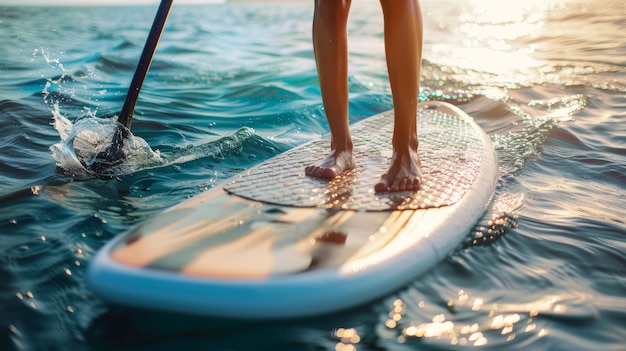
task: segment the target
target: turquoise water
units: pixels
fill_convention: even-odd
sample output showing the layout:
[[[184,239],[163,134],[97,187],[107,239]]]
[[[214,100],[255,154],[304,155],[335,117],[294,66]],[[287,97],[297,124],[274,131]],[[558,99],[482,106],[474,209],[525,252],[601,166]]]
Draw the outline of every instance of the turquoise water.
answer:
[[[132,127],[135,154],[105,178],[87,173],[73,157],[83,150],[73,142],[82,130],[98,130],[88,137],[107,135],[108,119],[119,111],[157,7],[0,7],[0,220],[0,350],[160,350],[181,349],[240,350],[623,350],[626,338],[626,46],[623,31],[626,19],[623,1],[560,0],[512,2],[480,0],[446,1],[424,0],[425,40],[421,98],[453,102],[476,119],[495,143],[501,168],[495,203],[467,237],[467,241],[441,263],[390,296],[349,311],[303,320],[246,323],[150,313],[106,304],[86,288],[85,271],[96,251],[114,236],[162,210],[202,192],[260,162],[328,132],[319,91],[310,38],[312,7],[309,1],[284,4],[175,5],[138,103]],[[385,67],[380,8],[375,1],[354,1],[350,25],[350,118],[354,122],[392,107]],[[516,222],[517,227],[495,225],[497,231],[488,233],[491,218],[499,215]]]

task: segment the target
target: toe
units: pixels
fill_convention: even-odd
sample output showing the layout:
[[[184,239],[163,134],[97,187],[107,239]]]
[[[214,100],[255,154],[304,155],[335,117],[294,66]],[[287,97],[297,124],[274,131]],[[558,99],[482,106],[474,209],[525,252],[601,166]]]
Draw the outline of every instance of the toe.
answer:
[[[335,169],[331,168],[320,168],[317,177],[328,179],[331,179],[337,176],[339,174],[338,173]]]
[[[389,191],[392,192],[396,192],[403,191],[403,186],[407,185],[405,183],[406,179],[404,178],[400,178],[402,179],[396,179],[389,188]]]
[[[318,165],[313,165],[305,167],[305,175],[307,176],[326,179],[331,179],[338,175],[338,173],[334,168],[317,166]]]
[[[317,167],[312,165],[310,166],[305,167],[305,175],[310,176],[315,176],[315,168]]]
[[[388,191],[388,188],[386,184],[381,182],[380,182],[376,184],[374,188],[376,192],[384,192]]]
[[[406,191],[409,187],[409,183],[408,185],[409,179],[405,177],[401,178],[403,179],[400,179],[397,189],[399,191]]]
[[[412,190],[417,190],[421,188],[421,179],[417,178],[416,178],[414,179],[413,180],[413,185],[411,189]]]
[[[387,192],[389,189],[389,187],[386,181],[385,176],[383,176],[380,181],[377,184],[376,183],[374,188],[376,192]]]

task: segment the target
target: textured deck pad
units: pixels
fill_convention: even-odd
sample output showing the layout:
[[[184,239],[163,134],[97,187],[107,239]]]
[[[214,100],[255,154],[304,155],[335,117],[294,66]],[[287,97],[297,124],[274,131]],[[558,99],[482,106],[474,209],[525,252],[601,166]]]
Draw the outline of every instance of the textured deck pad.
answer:
[[[380,176],[386,172],[391,156],[391,139],[393,124],[393,110],[369,118],[350,126],[353,137],[356,168],[329,181],[305,176],[304,168],[325,158],[329,152],[329,136],[288,151],[249,170],[224,186],[228,192],[252,200],[286,206],[303,207],[319,207],[376,211],[440,207],[454,204],[466,193],[479,173],[483,149],[482,140],[471,120],[466,117],[441,112],[435,109],[419,109],[418,116],[419,155],[423,174],[421,189],[415,192],[377,193],[373,189]]]

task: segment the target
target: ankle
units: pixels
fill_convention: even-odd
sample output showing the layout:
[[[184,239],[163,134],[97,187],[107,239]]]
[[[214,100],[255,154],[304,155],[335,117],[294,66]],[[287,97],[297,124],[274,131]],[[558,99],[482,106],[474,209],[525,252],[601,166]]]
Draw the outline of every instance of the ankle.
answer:
[[[343,141],[339,143],[331,142],[331,150],[332,150],[337,154],[344,152],[348,152],[348,153],[352,154],[353,148],[353,144],[352,139],[349,137]]]
[[[419,143],[417,137],[413,138],[411,138],[407,141],[408,140],[397,141],[399,140],[392,140],[392,145],[393,149],[395,152],[406,153],[411,152],[409,151],[417,152]]]

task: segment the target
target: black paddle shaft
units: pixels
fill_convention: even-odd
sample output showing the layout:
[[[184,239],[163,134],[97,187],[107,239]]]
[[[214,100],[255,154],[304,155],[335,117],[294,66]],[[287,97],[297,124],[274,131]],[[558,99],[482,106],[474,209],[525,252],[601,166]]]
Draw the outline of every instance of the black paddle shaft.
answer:
[[[117,121],[124,127],[119,126],[113,135],[110,147],[99,153],[91,164],[84,164],[86,168],[97,173],[106,173],[113,166],[122,161],[126,157],[123,151],[124,141],[129,135],[129,130],[131,123],[136,102],[138,98],[141,87],[146,76],[172,4],[174,0],[162,0],[159,7],[136,70],[132,80],[123,106]]]
[[[118,122],[125,126],[126,128],[130,128],[132,120],[134,109],[139,93],[148,71],[155,51],[169,13],[173,0],[162,0],[159,7],[145,45],[136,70],[132,80],[122,109],[118,118]]]

